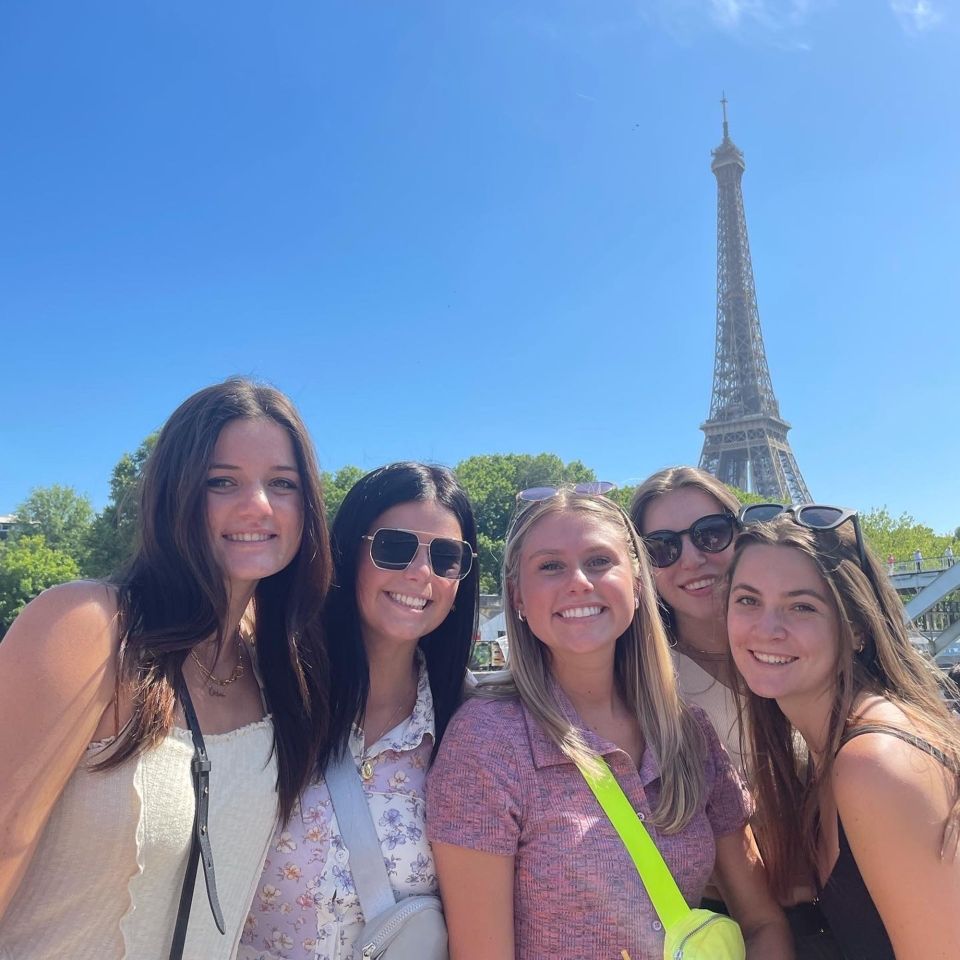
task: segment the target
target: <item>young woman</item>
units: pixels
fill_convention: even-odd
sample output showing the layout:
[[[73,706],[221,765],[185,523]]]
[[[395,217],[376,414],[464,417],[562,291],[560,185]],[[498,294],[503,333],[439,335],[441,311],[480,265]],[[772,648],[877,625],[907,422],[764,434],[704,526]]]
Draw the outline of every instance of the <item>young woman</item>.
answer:
[[[738,704],[726,630],[722,588],[730,561],[740,504],[727,487],[707,472],[684,466],[668,468],[652,475],[636,489],[629,515],[643,539],[653,567],[653,576],[667,633],[673,647],[674,660],[683,699],[702,708],[710,718],[739,771],[744,774]]]
[[[320,757],[320,770],[346,753],[353,760],[373,817],[396,898],[438,892],[433,859],[424,831],[425,775],[452,715],[462,699],[468,659],[477,624],[479,593],[475,522],[467,496],[448,469],[416,463],[395,463],[367,474],[350,490],[337,512],[332,532],[335,580],[325,617],[330,653],[331,734]],[[323,778],[310,786],[274,841],[243,937],[239,959],[342,960],[351,957],[365,921],[354,888],[350,859]]]
[[[318,469],[305,427],[288,399],[274,389],[235,379],[199,391],[176,410],[160,433],[141,482],[139,547],[127,570],[112,583],[78,582],[50,589],[25,608],[0,647],[0,955],[26,960],[53,956],[167,958],[171,946],[197,807],[190,773],[194,750],[184,715],[185,685],[211,760],[208,829],[226,935],[218,931],[199,876],[183,955],[226,960],[233,956],[278,813],[287,814],[313,770],[326,725],[324,660],[319,615],[331,568]]]
[[[820,903],[848,960],[955,959],[960,938],[960,861],[956,857],[960,761],[960,729],[942,701],[934,667],[909,644],[900,602],[877,561],[864,548],[855,513],[810,505],[789,509],[772,521],[747,526],[737,541],[730,571],[728,626],[734,660],[748,686],[750,726],[757,773],[755,787],[766,840],[765,855],[775,889],[784,891],[800,865],[821,889]],[[778,507],[746,508],[743,519],[769,517]]]
[[[433,843],[454,960],[572,960],[620,957],[623,950],[634,960],[661,960],[665,936],[628,851],[603,813],[577,766],[603,757],[653,837],[687,901],[696,905],[714,865],[746,938],[750,960],[793,958],[786,922],[769,895],[748,826],[749,801],[706,716],[680,699],[645,557],[628,518],[612,501],[564,489],[520,511],[508,534],[503,567],[510,657],[508,680],[467,702],[452,722],[429,779],[428,834]]]

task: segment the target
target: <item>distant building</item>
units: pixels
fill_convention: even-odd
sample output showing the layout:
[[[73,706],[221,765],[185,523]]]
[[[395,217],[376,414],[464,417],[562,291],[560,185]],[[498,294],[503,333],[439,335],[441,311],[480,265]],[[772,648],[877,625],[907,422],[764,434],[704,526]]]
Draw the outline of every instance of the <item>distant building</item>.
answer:
[[[18,520],[15,515],[0,515],[0,541],[6,540]]]

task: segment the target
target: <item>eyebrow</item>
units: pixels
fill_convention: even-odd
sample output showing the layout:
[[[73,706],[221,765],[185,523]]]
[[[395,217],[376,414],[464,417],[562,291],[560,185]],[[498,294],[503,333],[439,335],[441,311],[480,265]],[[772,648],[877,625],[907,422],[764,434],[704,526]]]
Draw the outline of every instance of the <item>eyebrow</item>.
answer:
[[[226,463],[212,463],[208,465],[208,470],[231,470],[238,471],[242,469],[240,466]],[[285,465],[274,465],[269,468],[270,471],[279,471],[295,473],[299,472],[296,467]]]
[[[811,596],[826,604],[830,603],[829,599],[819,592],[811,589],[803,588],[787,592],[783,595],[791,598],[801,596]],[[736,590],[742,590],[756,595],[760,595],[760,590],[746,583],[736,583],[731,587],[731,591]]]
[[[544,555],[561,555],[568,551],[558,548],[543,548],[528,555],[529,559]],[[582,551],[577,552],[590,553],[599,551],[608,552],[612,552],[613,548],[607,544],[596,543],[587,547]]]

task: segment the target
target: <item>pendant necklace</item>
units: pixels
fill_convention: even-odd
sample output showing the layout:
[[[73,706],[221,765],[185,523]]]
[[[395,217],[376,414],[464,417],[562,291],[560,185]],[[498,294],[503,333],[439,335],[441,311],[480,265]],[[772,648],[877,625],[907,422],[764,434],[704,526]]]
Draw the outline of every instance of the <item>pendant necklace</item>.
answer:
[[[393,713],[390,719],[386,725],[381,731],[378,736],[370,740],[368,745],[366,735],[364,737],[364,746],[361,758],[360,770],[361,776],[364,781],[368,781],[372,778],[374,770],[374,765],[372,760],[368,755],[368,750],[374,746],[402,717],[408,698],[404,698],[397,710]]]
[[[229,676],[224,679],[219,678],[205,666],[197,654],[195,649],[191,649],[191,656],[204,676],[208,695],[222,698],[226,696],[224,689],[238,680],[244,675],[243,641],[239,629],[237,633],[238,655],[238,662]]]

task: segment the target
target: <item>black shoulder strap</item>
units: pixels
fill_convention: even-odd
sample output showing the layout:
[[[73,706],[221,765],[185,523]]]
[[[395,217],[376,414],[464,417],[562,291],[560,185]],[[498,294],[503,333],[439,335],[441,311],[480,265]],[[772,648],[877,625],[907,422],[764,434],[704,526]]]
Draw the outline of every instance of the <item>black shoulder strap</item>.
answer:
[[[954,766],[941,750],[927,741],[909,732],[890,725],[874,723],[867,723],[851,727],[843,735],[837,753],[849,741],[861,735],[871,733],[878,733],[893,736],[917,748],[931,756],[952,772],[957,772]]]
[[[211,766],[186,682],[180,675],[177,691],[194,744],[194,755],[191,767],[195,798],[195,813],[190,851],[182,888],[174,934],[169,956],[170,960],[181,960],[183,952],[195,885],[198,861],[202,857],[208,900],[215,923],[221,934],[225,934],[225,924],[217,893],[214,866],[208,830],[209,788],[209,775]]]

